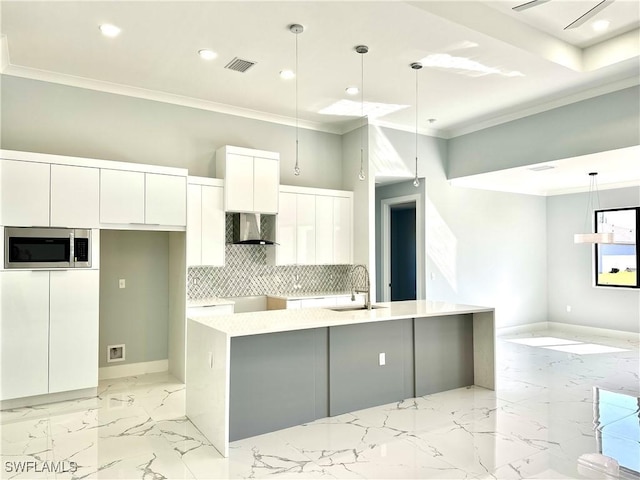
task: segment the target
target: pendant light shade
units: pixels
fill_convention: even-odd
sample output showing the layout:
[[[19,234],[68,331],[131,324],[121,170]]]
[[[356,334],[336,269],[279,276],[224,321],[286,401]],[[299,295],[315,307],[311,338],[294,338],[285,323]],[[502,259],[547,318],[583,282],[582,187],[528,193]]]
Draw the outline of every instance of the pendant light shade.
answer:
[[[590,180],[589,193],[584,225],[585,225],[585,230],[587,230],[588,219],[594,210],[600,208],[599,193],[597,183],[597,172],[589,172]],[[614,233],[591,233],[574,234],[574,243],[603,244],[610,244],[614,243]],[[597,203],[597,208],[594,200],[594,198]]]
[[[299,127],[298,98],[298,35],[304,31],[304,27],[299,24],[293,24],[289,26],[289,30],[295,35],[295,133],[295,158],[294,175],[299,176],[301,172],[299,165]]]
[[[365,181],[364,164],[364,132],[365,122],[366,118],[364,114],[364,54],[368,53],[369,50],[367,46],[363,45],[359,45],[354,48],[356,52],[361,55],[361,86],[360,90],[361,94],[361,118],[362,122],[361,126],[360,151],[360,168],[359,172],[358,177],[360,181]]]
[[[422,68],[422,64],[415,62],[410,64],[410,66],[415,72],[415,174],[413,184],[415,188],[419,187],[420,183],[418,176],[418,71]]]

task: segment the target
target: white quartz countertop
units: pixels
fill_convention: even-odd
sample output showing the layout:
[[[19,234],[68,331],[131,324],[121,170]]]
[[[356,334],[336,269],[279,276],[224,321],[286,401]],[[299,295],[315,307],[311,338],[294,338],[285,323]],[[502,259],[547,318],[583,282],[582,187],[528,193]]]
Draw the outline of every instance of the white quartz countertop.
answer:
[[[187,300],[187,308],[196,307],[202,307],[224,305],[234,305],[235,303],[234,301],[223,298],[215,297],[210,297],[206,298],[191,300]]]
[[[418,300],[397,302],[379,303],[375,305],[384,307],[370,310],[334,311],[327,308],[316,308],[289,310],[277,310],[195,318],[191,319],[233,337],[317,328],[412,318],[430,317],[485,312],[492,312],[494,308],[433,301]]]

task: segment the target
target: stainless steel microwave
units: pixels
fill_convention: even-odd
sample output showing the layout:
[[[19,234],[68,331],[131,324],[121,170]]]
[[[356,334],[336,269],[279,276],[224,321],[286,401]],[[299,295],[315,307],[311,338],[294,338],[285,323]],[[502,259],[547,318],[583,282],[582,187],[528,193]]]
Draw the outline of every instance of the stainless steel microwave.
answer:
[[[91,230],[83,229],[29,227],[5,227],[5,239],[4,265],[5,269],[27,269],[42,268],[46,269],[59,268],[63,269],[78,268],[91,268]]]

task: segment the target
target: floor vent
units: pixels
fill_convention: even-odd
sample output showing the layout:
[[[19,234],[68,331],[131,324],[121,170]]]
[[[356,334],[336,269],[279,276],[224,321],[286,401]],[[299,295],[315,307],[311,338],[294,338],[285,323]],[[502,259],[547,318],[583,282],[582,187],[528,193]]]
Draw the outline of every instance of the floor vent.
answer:
[[[228,63],[224,68],[244,73],[256,63],[251,61],[242,59],[236,57]]]

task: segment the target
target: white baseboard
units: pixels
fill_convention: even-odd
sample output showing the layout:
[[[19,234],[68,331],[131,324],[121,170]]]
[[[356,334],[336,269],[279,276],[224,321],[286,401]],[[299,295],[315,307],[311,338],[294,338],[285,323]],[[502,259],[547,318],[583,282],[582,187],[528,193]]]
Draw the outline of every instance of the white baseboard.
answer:
[[[516,334],[525,333],[542,330],[549,328],[549,322],[537,322],[533,323],[508,327],[504,327],[496,329],[496,336],[514,335]]]
[[[96,386],[91,388],[47,394],[32,396],[0,401],[0,410],[6,410],[24,407],[28,407],[71,400],[90,398],[97,396],[97,390]]]
[[[636,341],[640,340],[640,333],[624,331],[594,327],[579,325],[556,322],[548,322],[549,328],[551,330],[560,330],[565,332],[610,337],[626,340]]]
[[[626,340],[636,341],[640,340],[640,333],[631,332],[593,327],[580,325],[570,324],[558,322],[539,322],[528,324],[509,327],[504,327],[496,329],[496,337],[510,335],[514,335],[544,330],[560,331],[569,333],[600,336],[609,337]]]
[[[132,376],[141,375],[151,373],[156,373],[168,371],[168,359],[163,360],[135,363],[104,367],[99,368],[99,380],[111,379]]]

